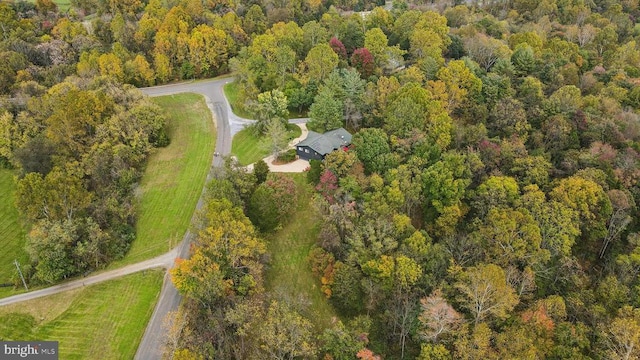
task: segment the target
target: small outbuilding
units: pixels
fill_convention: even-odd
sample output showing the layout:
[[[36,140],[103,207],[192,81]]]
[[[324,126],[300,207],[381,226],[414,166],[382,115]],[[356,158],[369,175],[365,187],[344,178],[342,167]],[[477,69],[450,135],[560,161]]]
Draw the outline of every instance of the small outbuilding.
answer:
[[[323,134],[311,131],[309,131],[307,138],[296,145],[296,151],[299,158],[306,160],[323,160],[325,156],[333,151],[346,148],[351,144],[352,135],[343,128],[328,131]]]

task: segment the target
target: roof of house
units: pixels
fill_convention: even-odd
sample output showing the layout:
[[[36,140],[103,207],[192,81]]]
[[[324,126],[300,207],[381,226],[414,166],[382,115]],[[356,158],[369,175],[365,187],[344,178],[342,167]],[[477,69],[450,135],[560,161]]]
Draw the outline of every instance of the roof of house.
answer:
[[[307,146],[323,156],[344,146],[347,146],[351,144],[352,135],[343,128],[332,130],[322,134],[313,131],[309,131],[307,138],[298,143],[297,146]]]

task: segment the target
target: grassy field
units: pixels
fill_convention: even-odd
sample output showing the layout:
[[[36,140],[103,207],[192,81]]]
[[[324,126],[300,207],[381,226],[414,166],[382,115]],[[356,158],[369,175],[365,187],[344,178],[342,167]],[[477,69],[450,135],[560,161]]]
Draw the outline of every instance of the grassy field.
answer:
[[[25,232],[20,222],[18,212],[14,204],[15,203],[14,196],[16,188],[13,178],[14,174],[11,170],[0,169],[0,242],[2,245],[2,251],[0,251],[0,283],[10,283],[13,277],[17,276],[17,272],[13,262],[16,258],[20,263],[24,265],[28,263],[28,256],[25,250]],[[6,297],[17,293],[21,290],[15,290],[11,287],[0,287],[0,297]]]
[[[66,13],[69,9],[71,7],[71,3],[70,0],[53,0],[53,2],[57,5],[58,9],[58,11],[62,13]],[[35,0],[28,0],[32,3],[34,3],[37,1]]]
[[[206,105],[202,96],[194,94],[181,94],[153,98],[153,101],[162,107],[168,117],[168,131],[171,141],[169,146],[159,149],[150,158],[139,188],[138,217],[136,228],[137,237],[125,258],[113,264],[110,268],[114,268],[154,257],[168,251],[181,241],[187,229],[208,174],[215,146],[215,131],[210,112]]]
[[[237,157],[241,165],[247,165],[253,163],[270,155],[270,142],[268,138],[263,136],[255,136],[250,129],[245,129],[234,135],[232,142],[232,154]],[[287,124],[288,136],[289,141],[301,135],[301,129],[297,125],[291,124]]]
[[[54,0],[54,3],[58,6],[58,10],[61,12],[67,12],[71,6],[71,4],[70,0]]]
[[[311,266],[308,259],[309,252],[313,247],[320,229],[319,217],[311,209],[310,202],[313,189],[306,181],[306,173],[291,174],[296,182],[299,193],[297,206],[294,215],[282,229],[268,238],[268,249],[271,259],[266,275],[266,285],[268,290],[295,299],[303,296],[310,304],[306,317],[312,321],[319,330],[331,327],[332,318],[336,317],[336,313],[320,289],[320,282],[312,273]]]
[[[130,275],[99,284],[21,303],[0,307],[0,340],[43,340],[59,341],[60,359],[133,359],[160,292],[164,273],[158,269]]]

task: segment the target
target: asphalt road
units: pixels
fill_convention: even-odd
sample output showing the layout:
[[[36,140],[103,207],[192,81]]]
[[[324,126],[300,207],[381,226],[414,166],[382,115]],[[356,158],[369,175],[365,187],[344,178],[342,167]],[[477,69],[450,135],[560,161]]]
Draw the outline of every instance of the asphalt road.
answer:
[[[224,96],[223,87],[226,84],[233,81],[233,78],[223,78],[225,79],[195,81],[172,84],[140,89],[141,91],[149,96],[159,96],[190,92],[200,94],[205,97],[207,105],[212,112],[217,129],[216,152],[223,155],[228,155],[231,151],[231,144],[233,135],[243,129],[245,125],[252,123],[253,121],[236,116],[232,111],[230,105]],[[222,162],[222,159],[217,159],[213,164],[219,167]]]
[[[207,105],[212,113],[217,130],[217,135],[215,152],[221,155],[213,158],[212,167],[223,166],[222,156],[229,154],[231,150],[231,144],[233,135],[242,129],[250,120],[240,118],[234,115],[224,95],[223,86],[227,83],[233,81],[233,78],[210,80],[180,83],[139,89],[149,96],[161,96],[189,92],[204,95]],[[163,326],[166,315],[171,311],[177,310],[181,301],[181,296],[175,288],[170,280],[168,272],[165,276],[159,299],[149,322],[135,356],[135,360],[156,360],[162,358],[162,349],[165,330]],[[194,235],[188,230],[176,252],[177,257],[186,259],[189,255],[189,245]],[[197,210],[203,206],[202,196],[197,205]]]

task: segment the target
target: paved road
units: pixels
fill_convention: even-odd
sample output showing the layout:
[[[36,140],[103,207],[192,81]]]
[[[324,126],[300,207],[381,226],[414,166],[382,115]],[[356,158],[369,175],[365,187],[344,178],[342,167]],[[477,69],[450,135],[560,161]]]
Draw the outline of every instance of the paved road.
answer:
[[[144,270],[161,267],[169,269],[172,266],[178,253],[178,248],[174,248],[173,250],[158,257],[117,269],[84,278],[79,279],[62,284],[39,290],[29,292],[0,299],[0,306],[6,305],[42,297],[98,283],[116,278]]]
[[[222,155],[213,157],[212,167],[223,166],[222,156],[230,154],[232,137],[246,125],[253,121],[234,116],[230,106],[224,95],[223,86],[227,83],[233,81],[232,77],[226,79],[210,80],[180,83],[139,89],[144,93],[150,96],[159,96],[190,92],[203,95],[212,114],[217,130],[217,135],[215,152]],[[171,282],[167,272],[164,281],[160,296],[137,351],[135,360],[155,360],[161,358],[165,330],[163,325],[166,315],[171,311],[177,310],[181,301],[181,296]],[[187,258],[189,254],[189,245],[193,237],[191,232],[187,231],[176,253],[178,258]],[[203,206],[202,196],[197,205],[197,210]]]
[[[189,92],[201,94],[205,97],[208,106],[214,115],[218,132],[216,146],[216,152],[225,155],[231,153],[231,145],[232,137],[246,126],[254,121],[236,116],[232,111],[230,105],[224,96],[223,87],[226,84],[233,81],[233,78],[225,78],[224,79],[197,81],[187,82],[139,89],[144,93],[150,96],[161,96]],[[222,159],[218,159],[215,165],[218,166],[222,163]],[[226,119],[226,121],[220,121],[220,119]]]

